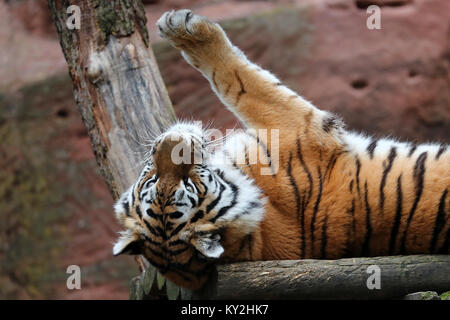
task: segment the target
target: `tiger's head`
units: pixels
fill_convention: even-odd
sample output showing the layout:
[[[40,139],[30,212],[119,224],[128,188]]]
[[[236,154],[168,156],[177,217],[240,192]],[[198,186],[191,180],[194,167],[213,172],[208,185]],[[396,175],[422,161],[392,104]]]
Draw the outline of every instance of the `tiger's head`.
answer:
[[[124,253],[141,254],[166,277],[178,285],[194,289],[201,288],[211,274],[214,261],[226,255],[227,247],[231,246],[254,230],[262,219],[264,214],[264,199],[261,192],[251,179],[232,166],[225,163],[216,163],[206,149],[204,130],[192,124],[176,124],[156,139],[151,148],[151,156],[136,182],[122,195],[115,205],[116,217],[124,228],[113,248],[114,256]]]

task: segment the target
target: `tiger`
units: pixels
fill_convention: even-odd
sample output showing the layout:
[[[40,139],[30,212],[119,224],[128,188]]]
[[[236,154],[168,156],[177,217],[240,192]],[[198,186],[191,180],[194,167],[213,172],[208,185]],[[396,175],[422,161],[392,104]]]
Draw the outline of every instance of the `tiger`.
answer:
[[[447,144],[400,142],[391,138],[377,138],[347,130],[342,120],[335,114],[321,110],[284,85],[270,72],[249,61],[243,52],[231,43],[225,32],[218,24],[187,9],[165,12],[156,23],[160,35],[180,51],[185,60],[208,80],[212,89],[226,107],[234,113],[246,129],[229,135],[214,152],[210,151],[206,129],[193,122],[176,122],[159,135],[151,144],[149,156],[136,182],[123,194],[114,206],[117,219],[124,228],[113,248],[113,255],[125,253],[142,255],[166,278],[182,288],[202,289],[218,263],[261,260],[325,259],[414,254],[449,254],[450,208],[448,193],[450,182],[450,153]],[[261,161],[249,161],[251,150],[262,153]],[[256,135],[254,130],[272,130],[276,135]],[[173,154],[180,154],[183,149],[183,161],[174,161]]]

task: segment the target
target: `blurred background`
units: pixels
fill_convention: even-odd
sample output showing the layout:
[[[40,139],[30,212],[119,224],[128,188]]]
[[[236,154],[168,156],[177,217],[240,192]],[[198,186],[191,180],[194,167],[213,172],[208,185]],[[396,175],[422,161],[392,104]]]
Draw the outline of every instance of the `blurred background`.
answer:
[[[430,141],[450,143],[450,0],[445,0],[146,0],[145,4],[151,41],[164,80],[178,116],[210,121],[218,128],[233,128],[237,122],[212,93],[206,80],[183,61],[178,53],[159,38],[153,25],[164,11],[175,8],[189,8],[222,23],[232,41],[244,51],[250,59],[271,70],[290,87],[321,108],[333,111],[343,116],[350,129],[361,130],[379,136],[395,136],[404,140],[421,142]],[[112,207],[113,201],[98,170],[88,137],[72,95],[72,86],[45,0],[0,0],[0,299],[128,299],[130,279],[140,271],[131,257],[112,258],[112,243],[119,229],[114,219]],[[66,285],[66,267],[73,264],[81,266],[82,290],[67,290]],[[381,30],[370,30],[365,26],[368,15],[366,9],[372,3],[381,7]]]

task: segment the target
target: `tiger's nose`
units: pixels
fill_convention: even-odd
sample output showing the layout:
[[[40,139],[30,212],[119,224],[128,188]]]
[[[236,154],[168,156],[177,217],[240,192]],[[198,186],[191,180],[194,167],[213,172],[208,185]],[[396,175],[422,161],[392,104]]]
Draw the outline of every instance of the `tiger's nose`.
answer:
[[[157,145],[154,157],[154,161],[158,174],[161,178],[162,181],[169,180],[168,183],[173,184],[187,176],[194,163],[193,159],[194,153],[192,144],[180,135],[175,133],[170,133]]]

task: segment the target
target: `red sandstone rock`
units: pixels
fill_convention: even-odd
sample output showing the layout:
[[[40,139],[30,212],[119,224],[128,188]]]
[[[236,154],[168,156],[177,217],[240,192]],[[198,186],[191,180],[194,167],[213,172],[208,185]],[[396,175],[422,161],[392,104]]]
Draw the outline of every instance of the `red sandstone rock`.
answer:
[[[31,33],[40,36],[46,36],[54,34],[54,29],[53,24],[51,20],[50,14],[46,0],[28,0],[26,1],[10,1],[10,7],[12,11],[12,14],[16,16],[24,25],[26,30]]]

